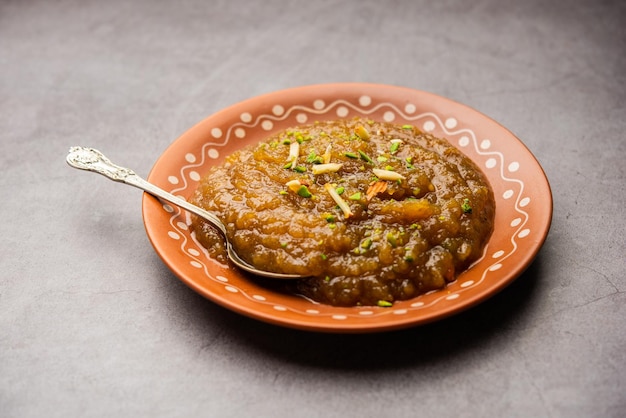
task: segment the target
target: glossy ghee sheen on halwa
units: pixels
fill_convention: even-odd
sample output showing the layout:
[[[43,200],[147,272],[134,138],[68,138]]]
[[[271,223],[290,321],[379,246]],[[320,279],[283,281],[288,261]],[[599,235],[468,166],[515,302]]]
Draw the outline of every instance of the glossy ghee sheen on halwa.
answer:
[[[244,259],[260,269],[311,276],[293,283],[292,291],[322,303],[338,306],[376,305],[388,306],[395,301],[408,299],[429,291],[442,288],[481,256],[493,228],[495,205],[492,191],[485,177],[475,164],[447,141],[422,132],[413,126],[354,119],[320,122],[285,130],[256,145],[234,152],[222,165],[213,167],[201,181],[191,201],[221,218],[237,251]],[[217,261],[227,262],[221,236],[202,220],[194,219],[192,227],[198,240]]]

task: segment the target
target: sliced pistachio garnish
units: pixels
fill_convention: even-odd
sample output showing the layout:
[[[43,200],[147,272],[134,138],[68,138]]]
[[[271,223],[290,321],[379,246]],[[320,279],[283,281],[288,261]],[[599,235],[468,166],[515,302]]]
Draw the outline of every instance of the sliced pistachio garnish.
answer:
[[[374,162],[371,157],[366,154],[366,153],[361,150],[358,150],[359,154],[361,159],[369,163],[371,163],[373,164]]]
[[[304,198],[309,198],[313,197],[313,195],[308,188],[308,186],[297,179],[295,179],[290,181],[285,184],[289,190]]]
[[[394,139],[390,140],[390,149],[389,149],[391,154],[394,154],[399,150],[400,146],[403,142],[401,139]]]
[[[359,192],[357,192],[348,197],[350,200],[359,201],[361,198],[361,193]]]
[[[307,186],[303,185],[301,185],[298,190],[297,193],[299,196],[306,198],[310,198],[313,196]]]
[[[472,212],[472,208],[470,202],[468,198],[465,198],[462,203],[461,207],[464,213],[469,214],[473,213]]]
[[[307,157],[306,160],[307,163],[318,164],[320,164],[324,162],[322,157],[318,155],[317,154],[315,150],[312,150]]]

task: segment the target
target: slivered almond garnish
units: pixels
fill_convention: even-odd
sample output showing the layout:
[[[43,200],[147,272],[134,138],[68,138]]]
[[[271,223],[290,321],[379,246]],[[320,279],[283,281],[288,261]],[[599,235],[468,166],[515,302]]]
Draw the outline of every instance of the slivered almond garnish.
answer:
[[[341,197],[336,191],[334,186],[330,183],[325,183],[324,187],[343,212],[346,219],[353,215],[349,206]]]
[[[398,173],[393,171],[374,168],[372,170],[377,177],[382,180],[396,181],[399,180],[405,179],[406,178],[402,175]]]
[[[403,144],[403,142],[401,139],[395,138],[390,140],[390,145],[391,143],[389,150],[391,154],[393,154],[397,153],[399,149],[401,144]]]
[[[342,168],[343,164],[337,163],[328,163],[324,164],[319,164],[313,165],[311,169],[313,174],[316,175],[327,173],[335,172],[339,171]]]
[[[387,189],[388,183],[384,181],[379,181],[372,183],[368,188],[368,189],[366,193],[366,197],[368,201],[370,200],[379,193],[383,192]]]
[[[331,158],[331,154],[332,146],[333,145],[329,144],[326,149],[322,157],[325,164],[331,163],[330,162]]]
[[[290,181],[285,184],[291,191],[296,192],[298,191],[303,184],[298,180],[296,179]]]
[[[360,138],[364,140],[366,140],[370,139],[370,134],[368,130],[362,125],[358,125],[355,129],[355,134]]]
[[[286,183],[285,184],[288,188],[291,191],[302,197],[307,198],[313,198],[313,195],[309,189],[307,182],[298,180],[297,178]]]
[[[293,141],[290,145],[289,154],[287,160],[288,163],[292,163],[290,167],[294,169],[297,165],[297,159],[299,155],[300,149],[300,145],[297,141]]]

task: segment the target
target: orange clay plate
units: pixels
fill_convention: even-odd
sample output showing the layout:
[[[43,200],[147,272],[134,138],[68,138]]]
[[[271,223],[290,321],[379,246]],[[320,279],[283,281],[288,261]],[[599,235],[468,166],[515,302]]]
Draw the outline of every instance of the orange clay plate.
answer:
[[[334,307],[315,303],[298,296],[281,293],[234,269],[212,261],[190,232],[188,214],[146,194],[143,199],[143,217],[147,233],[156,251],[168,267],[190,288],[228,309],[268,323],[305,330],[342,333],[373,332],[397,329],[435,321],[462,311],[494,295],[520,275],[533,260],[547,236],[552,216],[552,199],[549,184],[541,166],[521,141],[501,125],[475,110],[440,96],[406,88],[376,84],[342,83],[299,87],[268,94],[241,102],[204,119],[171,144],[156,162],[149,176],[149,181],[176,195],[188,198],[210,166],[221,163],[225,156],[246,145],[257,142],[280,130],[318,120],[334,120],[358,116],[380,121],[414,125],[422,130],[447,139],[478,164],[487,176],[493,188],[496,201],[495,229],[482,258],[443,290],[432,292],[407,301],[396,302],[392,307]]]

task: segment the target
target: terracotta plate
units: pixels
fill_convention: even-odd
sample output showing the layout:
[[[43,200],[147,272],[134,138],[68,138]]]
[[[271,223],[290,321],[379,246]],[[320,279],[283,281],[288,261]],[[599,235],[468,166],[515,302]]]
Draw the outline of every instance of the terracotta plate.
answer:
[[[147,233],[156,251],[171,270],[192,289],[224,307],[256,319],[279,325],[307,330],[331,332],[371,332],[401,328],[437,320],[468,308],[494,295],[521,274],[537,254],[547,235],[551,221],[552,203],[550,187],[541,166],[517,137],[496,122],[473,109],[445,98],[421,91],[385,85],[348,83],[307,86],[277,92],[250,99],[223,110],[203,120],[170,145],[154,165],[148,180],[173,193],[186,198],[191,195],[201,177],[211,165],[220,164],[226,155],[248,144],[257,142],[278,130],[319,120],[360,117],[402,124],[408,123],[448,140],[476,162],[486,174],[494,190],[497,205],[495,229],[482,258],[445,289],[395,304],[390,308],[368,307],[340,308],[313,303],[301,297],[279,293],[263,286],[244,274],[212,261],[190,233],[188,214],[145,194],[143,201],[143,215]]]

